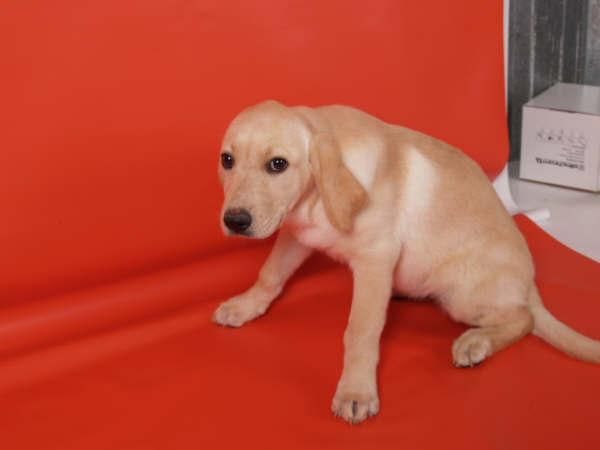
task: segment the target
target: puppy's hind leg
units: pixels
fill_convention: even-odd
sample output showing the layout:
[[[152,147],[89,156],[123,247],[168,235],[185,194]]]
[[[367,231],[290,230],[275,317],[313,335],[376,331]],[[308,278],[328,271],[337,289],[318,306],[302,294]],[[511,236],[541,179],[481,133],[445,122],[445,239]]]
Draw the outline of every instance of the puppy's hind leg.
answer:
[[[494,353],[515,342],[531,332],[533,325],[533,320],[529,311],[526,307],[519,307],[509,311],[505,311],[501,320],[492,320],[488,322],[496,324],[476,328],[472,328],[463,333],[454,343],[452,348],[452,352],[454,364],[458,367],[472,367],[480,363]]]
[[[512,344],[531,332],[533,328],[533,318],[525,301],[526,293],[517,295],[523,295],[523,301],[507,298],[506,295],[516,295],[518,289],[510,289],[504,292],[500,289],[485,289],[482,294],[492,295],[477,301],[473,304],[473,308],[470,312],[457,319],[475,327],[468,330],[456,339],[452,347],[453,362],[458,367],[472,367],[482,362],[493,354]]]

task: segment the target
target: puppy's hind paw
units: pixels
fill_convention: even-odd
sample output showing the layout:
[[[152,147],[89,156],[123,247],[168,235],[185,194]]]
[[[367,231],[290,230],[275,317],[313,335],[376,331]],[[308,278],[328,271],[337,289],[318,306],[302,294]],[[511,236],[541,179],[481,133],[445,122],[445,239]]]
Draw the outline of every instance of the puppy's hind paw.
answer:
[[[479,329],[471,329],[462,334],[453,344],[452,350],[454,365],[458,367],[473,367],[479,364],[492,354],[492,345],[489,337]]]

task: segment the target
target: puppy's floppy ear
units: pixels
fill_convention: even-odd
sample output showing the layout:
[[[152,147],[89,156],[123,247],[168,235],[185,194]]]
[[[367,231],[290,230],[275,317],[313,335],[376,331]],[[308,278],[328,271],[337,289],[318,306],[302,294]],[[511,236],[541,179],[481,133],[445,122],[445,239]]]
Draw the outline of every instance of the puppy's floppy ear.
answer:
[[[368,200],[368,194],[344,164],[340,150],[332,135],[325,133],[315,133],[312,138],[310,149],[310,161],[312,172],[329,220],[334,227],[343,232],[351,232],[355,216],[363,209]]]

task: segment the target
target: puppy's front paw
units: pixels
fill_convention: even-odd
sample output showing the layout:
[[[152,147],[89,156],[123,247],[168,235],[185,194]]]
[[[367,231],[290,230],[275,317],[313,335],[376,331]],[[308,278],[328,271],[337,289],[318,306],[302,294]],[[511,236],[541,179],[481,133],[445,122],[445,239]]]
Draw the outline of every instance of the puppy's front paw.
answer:
[[[235,327],[239,327],[245,323],[261,315],[265,312],[266,308],[256,303],[242,297],[234,297],[234,298],[223,303],[217,308],[213,316],[213,321],[218,324],[225,326]]]
[[[338,388],[332,402],[332,412],[337,416],[352,424],[357,424],[372,416],[376,415],[379,411],[379,400],[376,389],[354,389],[338,386]]]

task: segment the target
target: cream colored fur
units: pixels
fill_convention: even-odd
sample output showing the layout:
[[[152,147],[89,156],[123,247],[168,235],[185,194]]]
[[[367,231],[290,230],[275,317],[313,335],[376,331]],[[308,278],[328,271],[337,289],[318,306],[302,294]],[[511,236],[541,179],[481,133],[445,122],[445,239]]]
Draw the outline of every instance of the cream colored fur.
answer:
[[[263,238],[281,231],[254,287],[220,305],[213,318],[218,324],[236,327],[263,314],[282,290],[287,280],[315,248],[349,265],[354,275],[354,290],[349,321],[344,337],[345,351],[343,369],[332,404],[333,413],[355,424],[378,412],[379,402],[376,378],[380,336],[384,326],[389,298],[395,293],[417,298],[432,297],[456,320],[474,326],[456,340],[451,350],[455,366],[471,367],[532,331],[553,345],[581,359],[600,363],[600,343],[581,335],[556,320],[542,305],[535,285],[533,263],[525,241],[480,168],[464,154],[445,143],[412,130],[386,123],[354,108],[339,106],[289,108],[271,100],[246,109],[233,121],[225,135],[222,149],[234,155],[236,165],[230,170],[219,169],[225,192],[224,208],[246,208],[254,218],[249,232],[252,237]],[[285,172],[269,174],[264,167],[272,157],[286,158],[290,164]]]

